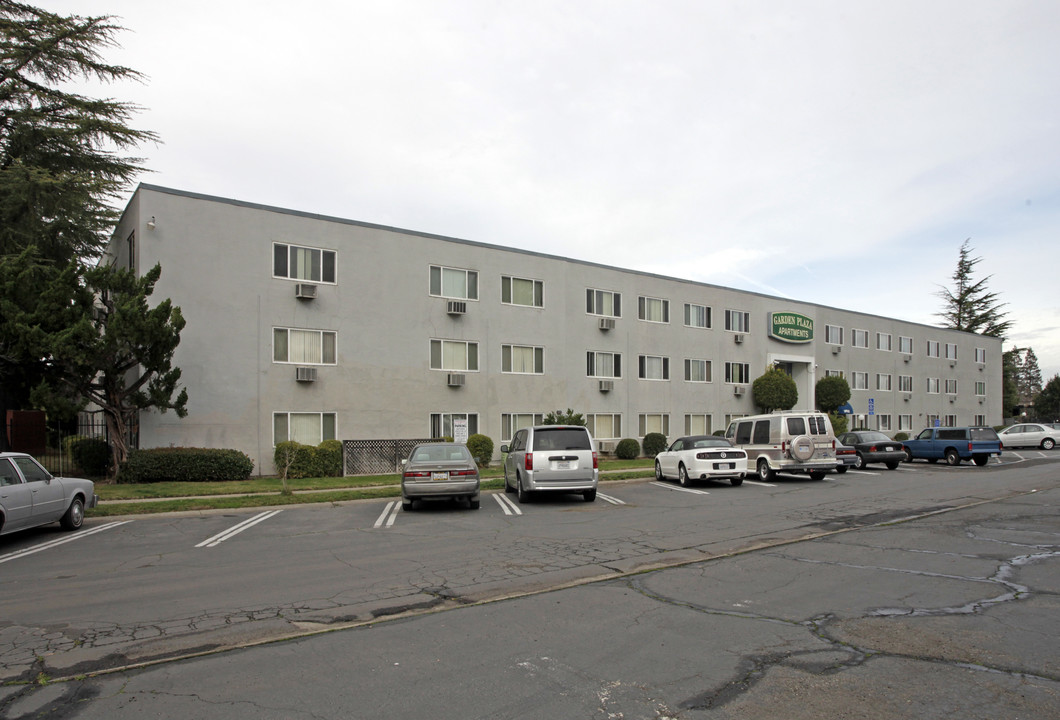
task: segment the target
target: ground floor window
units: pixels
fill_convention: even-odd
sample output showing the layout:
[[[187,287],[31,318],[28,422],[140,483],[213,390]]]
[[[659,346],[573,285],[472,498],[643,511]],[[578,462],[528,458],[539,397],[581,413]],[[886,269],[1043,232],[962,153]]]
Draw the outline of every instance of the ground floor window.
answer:
[[[712,416],[708,414],[686,414],[684,419],[686,435],[711,435],[713,431],[712,424]]]
[[[510,441],[514,434],[519,430],[543,423],[544,414],[536,413],[503,413],[501,417],[501,429],[502,441]]]
[[[336,413],[287,413],[279,412],[274,414],[274,445],[281,442],[292,441],[307,445],[315,446],[326,440],[336,439]]]
[[[907,432],[912,430],[912,415],[908,414],[900,414],[898,424],[898,430]]]
[[[621,438],[622,430],[621,414],[601,414],[590,414],[586,416],[586,425],[591,435],[597,439],[617,439]]]
[[[925,416],[926,422],[925,427],[935,427],[939,426],[940,422],[940,416],[936,414],[928,414]]]
[[[980,414],[974,416],[974,425],[979,426],[986,426],[987,424],[985,415]]]
[[[890,415],[877,415],[877,429],[882,432],[888,432],[892,430],[892,419]]]
[[[664,413],[646,413],[639,415],[639,434],[641,438],[650,433],[660,433],[665,436],[669,436],[669,415]]]
[[[455,437],[454,429],[454,420],[463,420],[467,422],[468,435],[479,433],[478,426],[478,415],[475,413],[432,413],[430,422],[431,424],[431,438]]]
[[[945,416],[943,424],[944,427],[956,427],[958,423],[956,414],[949,414]]]

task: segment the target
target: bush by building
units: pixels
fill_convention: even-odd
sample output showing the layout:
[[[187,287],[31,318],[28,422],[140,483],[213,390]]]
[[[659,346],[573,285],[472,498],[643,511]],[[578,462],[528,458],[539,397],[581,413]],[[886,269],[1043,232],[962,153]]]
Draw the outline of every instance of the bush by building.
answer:
[[[326,440],[316,446],[306,445],[291,441],[277,443],[274,453],[274,461],[277,473],[289,479],[320,477],[340,477],[343,471],[342,458],[342,443],[338,440]]]
[[[625,438],[617,444],[615,452],[617,458],[625,460],[632,460],[637,458],[640,453],[640,444],[635,438]]]
[[[653,458],[660,452],[664,451],[667,446],[666,436],[660,433],[648,433],[644,438],[642,445],[644,455]]]
[[[494,450],[494,444],[491,438],[483,434],[476,433],[469,436],[466,444],[467,448],[476,462],[481,467],[488,467],[493,456]]]
[[[80,436],[73,436],[64,439],[65,450],[72,461],[83,473],[92,477],[106,477],[110,468],[111,457],[112,453],[106,441],[98,438],[88,438]]]
[[[118,483],[185,482],[239,481],[248,479],[253,469],[253,461],[243,452],[232,449],[194,448],[173,447],[130,451],[127,461],[121,466],[118,476]]]

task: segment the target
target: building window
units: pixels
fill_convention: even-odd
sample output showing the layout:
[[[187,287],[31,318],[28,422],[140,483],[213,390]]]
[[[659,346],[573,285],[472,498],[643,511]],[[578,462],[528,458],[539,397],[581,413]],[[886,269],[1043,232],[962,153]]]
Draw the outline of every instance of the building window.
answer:
[[[622,437],[622,418],[621,414],[598,413],[586,415],[586,425],[593,438],[600,439],[618,439]]]
[[[975,362],[981,364],[986,364],[986,350],[983,348],[975,348]]]
[[[669,301],[664,299],[641,296],[638,299],[638,319],[649,322],[669,323]]]
[[[502,422],[501,427],[502,440],[509,441],[519,430],[543,423],[543,414],[527,413],[503,413],[501,417]]]
[[[844,377],[844,372],[840,370],[830,370],[826,369],[825,374],[826,377]]]
[[[830,325],[825,325],[825,342],[828,344],[843,345],[844,328],[840,326]]]
[[[621,354],[617,353],[587,351],[587,377],[612,378],[621,378]]]
[[[910,355],[913,355],[913,344],[914,342],[912,337],[899,336],[899,352]]]
[[[281,442],[292,441],[306,445],[315,446],[326,440],[336,439],[336,413],[294,413],[276,412],[274,416],[274,445]]]
[[[958,348],[957,344],[951,343],[945,343],[945,358],[949,360],[958,360]]]
[[[478,300],[478,275],[476,271],[432,265],[430,269],[430,295],[435,296],[461,300]]]
[[[712,361],[703,359],[685,359],[684,364],[684,378],[686,382],[700,382],[707,383],[712,382]]]
[[[274,243],[274,277],[334,284],[335,280],[336,252],[278,243]]]
[[[543,285],[542,281],[505,276],[501,277],[501,285],[502,303],[507,304],[532,307],[543,307]]]
[[[912,430],[912,414],[900,414],[898,420],[898,430],[907,432]]]
[[[958,392],[958,383],[957,379],[945,379],[945,390],[946,394],[956,395]]]
[[[892,374],[876,374],[876,389],[879,391],[892,391]]]
[[[725,383],[740,384],[749,382],[750,366],[748,363],[741,363],[725,362]]]
[[[685,326],[689,327],[710,329],[712,326],[712,312],[710,307],[694,304],[685,303],[684,308],[684,322]]]
[[[986,397],[986,385],[985,381],[976,381],[975,386],[975,395],[981,397]]]
[[[936,427],[940,425],[940,416],[937,414],[932,414],[930,413],[925,415],[926,421],[925,427]]]
[[[869,345],[869,334],[868,330],[854,329],[852,331],[852,347],[868,349]]]
[[[444,340],[430,340],[430,368],[434,370],[455,371],[478,371],[478,344],[473,342]]]
[[[868,381],[869,373],[854,371],[852,374],[852,389],[857,390],[868,390]]]
[[[937,341],[926,341],[926,353],[927,357],[937,358],[940,357],[940,343]]]
[[[974,415],[973,424],[975,426],[987,426],[986,416],[982,414]]]
[[[913,392],[913,376],[899,375],[898,380],[898,390],[901,392],[905,392],[909,393]]]
[[[740,333],[745,333],[749,331],[749,312],[733,310],[725,310],[725,330]]]
[[[669,380],[669,357],[640,355],[638,359],[639,367],[639,378],[650,380]]]
[[[478,433],[478,413],[432,413],[430,417],[431,438],[451,438],[455,437],[454,426],[454,421],[464,420],[467,424],[468,436]]]
[[[503,373],[543,374],[543,347],[511,345],[502,345],[502,365],[501,369]]]
[[[660,433],[665,436],[669,436],[669,415],[664,413],[645,413],[639,415],[639,436],[643,437],[650,433]]]
[[[279,363],[314,364],[336,365],[336,332],[287,328],[274,328],[273,361]]]
[[[945,427],[957,427],[957,416],[954,414],[949,414],[944,416],[944,419],[942,425]]]
[[[940,378],[932,378],[928,377],[930,378],[926,378],[926,392],[930,394],[939,394],[940,390]]]
[[[685,428],[685,435],[693,436],[694,435],[710,435],[713,433],[712,424],[712,416],[708,414],[686,414],[684,418]]]
[[[892,429],[892,420],[891,415],[887,414],[877,415],[877,430],[884,432],[890,432]]]
[[[892,335],[888,333],[882,333],[878,332],[876,335],[876,349],[880,351],[890,352],[892,349]]]
[[[621,317],[621,294],[616,292],[594,289],[590,288],[586,290],[586,310],[588,314],[610,317]]]

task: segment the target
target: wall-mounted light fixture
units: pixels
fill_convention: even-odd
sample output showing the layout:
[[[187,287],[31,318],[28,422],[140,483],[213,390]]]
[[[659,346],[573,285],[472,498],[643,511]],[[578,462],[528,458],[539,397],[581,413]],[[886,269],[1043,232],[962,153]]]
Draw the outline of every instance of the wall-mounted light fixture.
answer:
[[[150,220],[146,223],[147,228],[152,230],[155,229],[156,225],[156,220],[155,216],[152,216]]]

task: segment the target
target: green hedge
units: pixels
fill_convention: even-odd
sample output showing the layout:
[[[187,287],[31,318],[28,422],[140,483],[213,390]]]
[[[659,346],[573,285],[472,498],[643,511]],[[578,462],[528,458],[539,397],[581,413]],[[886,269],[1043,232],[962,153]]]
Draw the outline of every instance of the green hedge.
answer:
[[[492,459],[494,452],[494,444],[491,438],[483,434],[472,434],[468,439],[466,445],[473,458],[480,467],[488,467]]]
[[[106,477],[110,468],[112,456],[111,450],[106,441],[96,438],[88,438],[80,436],[73,436],[63,439],[64,448],[72,462],[87,475],[94,477]]]
[[[625,460],[632,460],[637,458],[640,453],[640,444],[635,438],[625,438],[617,444],[615,452],[617,458]]]
[[[240,481],[248,479],[253,469],[253,461],[243,452],[231,449],[195,448],[174,447],[140,450],[130,450],[128,459],[121,467],[118,477],[118,483],[143,483],[177,481],[186,482]]]
[[[277,443],[274,453],[274,462],[277,475],[282,477],[286,468],[286,477],[290,479],[303,478],[334,477],[342,477],[342,443],[338,440],[326,440],[316,446],[305,445],[292,441]]]
[[[648,433],[643,439],[642,446],[645,456],[653,458],[659,453],[665,450],[667,446],[667,441],[666,436],[660,433]]]

